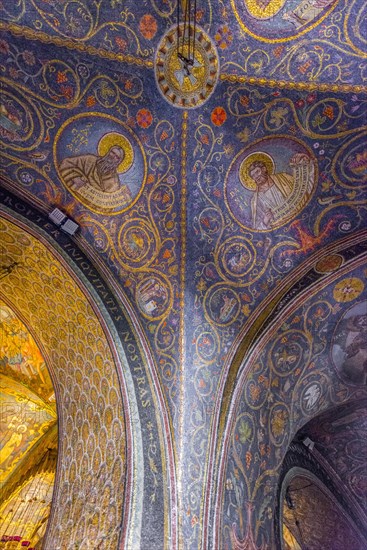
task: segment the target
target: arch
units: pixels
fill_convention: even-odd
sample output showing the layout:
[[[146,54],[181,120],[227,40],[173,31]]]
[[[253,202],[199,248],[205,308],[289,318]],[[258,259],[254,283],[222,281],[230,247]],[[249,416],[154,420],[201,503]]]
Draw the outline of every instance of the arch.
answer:
[[[56,481],[50,520],[45,539],[46,547],[58,548],[75,543],[87,548],[99,540],[102,548],[136,548],[137,540],[143,545],[154,537],[161,548],[175,548],[177,544],[175,484],[170,481],[175,477],[170,422],[149,349],[129,308],[111,289],[112,281],[107,282],[82,249],[80,243],[62,234],[42,214],[23,201],[10,194],[0,214],[1,231],[10,236],[11,243],[2,250],[2,261],[16,266],[0,283],[0,292],[15,311],[19,311],[33,332],[48,361],[57,394],[60,438]]]
[[[331,503],[331,507],[337,509],[339,519],[343,524],[343,530],[350,531],[350,535],[354,540],[354,544],[363,548],[366,534],[365,517],[363,511],[351,493],[341,482],[337,472],[333,469],[328,461],[323,460],[318,449],[321,448],[318,441],[316,445],[317,449],[307,447],[303,442],[304,436],[297,434],[285,455],[279,475],[274,521],[275,540],[276,548],[283,549],[284,544],[281,532],[283,522],[284,504],[285,501],[289,510],[297,509],[302,512],[302,508],[306,508],[304,515],[308,516],[308,520],[315,514],[312,531],[304,525],[301,532],[296,535],[311,537],[315,535],[321,535],[323,531],[322,524],[324,514],[320,510],[312,511],[312,506],[308,505],[308,501],[316,501],[310,494],[308,498],[302,495],[302,499],[295,499],[287,497],[287,488],[295,478],[304,478],[317,487],[323,492]],[[344,406],[331,409],[324,414],[318,416],[310,422],[320,422],[326,414],[330,419]],[[356,403],[352,401],[352,405],[365,408],[366,402]],[[306,498],[305,505],[299,503]],[[294,520],[299,519],[294,512]],[[299,541],[304,545],[309,546],[303,541]],[[315,546],[315,540],[311,546]]]
[[[352,291],[347,298],[349,286],[362,280],[366,262],[366,255],[362,247],[354,259],[347,262],[339,270],[320,278],[300,292],[303,286],[297,282],[298,292],[288,299],[283,297],[283,307],[277,309],[274,305],[269,317],[272,322],[271,328],[262,334],[248,350],[237,370],[235,378],[231,379],[232,391],[222,395],[218,408],[220,418],[212,435],[212,444],[217,447],[209,481],[213,497],[207,517],[213,526],[213,536],[207,540],[208,547],[225,547],[225,542],[233,548],[268,548],[275,542],[265,534],[273,532],[269,526],[273,513],[276,483],[282,459],[293,437],[299,428],[311,418],[331,406],[365,395],[365,388],[351,381],[347,382],[341,378],[330,357],[330,337],[338,321],[352,304],[365,299],[365,287],[358,282],[359,290]],[[227,537],[226,541],[219,539],[223,531]],[[345,252],[345,257],[349,259],[351,255]]]
[[[318,543],[320,548],[326,548],[331,538],[341,547],[360,550],[364,547],[364,537],[359,533],[350,516],[345,511],[328,487],[307,469],[299,468],[294,468],[284,481],[284,487],[290,491],[286,495],[291,496],[290,505],[293,509],[289,511],[288,506],[283,506],[282,515],[282,521],[287,517],[287,522],[291,520],[289,525],[295,533],[293,523],[297,522],[297,534],[302,546],[315,547]],[[284,550],[285,546],[283,540],[277,548]],[[302,512],[302,518],[296,516],[297,510]],[[313,524],[313,530],[310,529],[310,520]],[[315,507],[319,508],[316,513]]]

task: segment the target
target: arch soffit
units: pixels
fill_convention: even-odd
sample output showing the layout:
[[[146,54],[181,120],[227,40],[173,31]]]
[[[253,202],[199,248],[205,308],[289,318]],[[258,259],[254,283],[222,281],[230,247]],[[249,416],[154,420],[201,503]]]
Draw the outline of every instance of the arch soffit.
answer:
[[[66,487],[79,486],[82,476],[92,479],[99,473],[92,470],[104,462],[98,452],[101,447],[97,434],[83,442],[83,426],[101,428],[91,410],[104,406],[98,395],[105,388],[104,414],[108,417],[110,433],[103,431],[113,453],[110,471],[116,491],[115,500],[116,533],[118,537],[124,503],[124,523],[129,529],[125,532],[120,546],[133,547],[134,541],[142,537],[145,475],[151,475],[144,463],[145,450],[140,425],[147,421],[139,415],[142,403],[133,379],[135,365],[130,364],[132,351],[139,360],[139,370],[143,361],[147,373],[146,347],[139,345],[130,321],[128,331],[120,339],[106,307],[83,275],[44,230],[5,208],[0,214],[2,229],[8,241],[3,255],[8,263],[19,263],[10,275],[0,282],[0,294],[26,324],[45,356],[54,384],[58,402],[60,437],[59,456],[53,509],[58,508],[58,519],[51,516],[47,537],[55,544],[67,527],[70,543],[70,517],[77,517],[79,509],[72,510],[64,504],[72,500]],[[150,409],[154,409],[157,422],[157,438],[160,443],[163,478],[167,477],[167,466],[173,469],[172,444],[163,445],[164,439],[170,439],[169,422],[164,413],[160,390],[148,379],[151,398]],[[162,518],[165,528],[165,539],[169,541],[168,531],[175,531],[169,520]],[[172,508],[167,501],[172,495],[164,494],[165,517]],[[88,450],[96,461],[84,462],[85,471],[80,470]],[[102,498],[109,490],[105,486],[95,492]],[[74,530],[78,540],[81,525],[77,523]],[[79,442],[80,457],[72,456]],[[84,411],[78,405],[78,400],[83,399]],[[75,499],[76,508],[83,506]],[[130,344],[130,356],[125,351]],[[96,383],[86,385],[91,378]],[[59,513],[65,508],[65,518]],[[66,455],[69,468],[64,464]],[[135,345],[133,352],[131,339]],[[149,409],[149,419],[153,416]],[[116,433],[122,436],[116,439]],[[168,456],[164,456],[164,447]]]
[[[272,324],[270,328],[265,322],[265,329],[252,345],[244,346],[246,350],[239,365],[235,365],[236,372],[232,379],[229,374],[229,380],[233,385],[228,393],[218,395],[218,400],[222,399],[215,409],[221,412],[217,425],[219,429],[216,435],[212,430],[212,449],[217,449],[212,453],[215,458],[212,465],[218,473],[217,480],[219,489],[211,492],[216,495],[216,501],[213,506],[212,510],[216,510],[215,514],[216,536],[218,536],[218,523],[220,514],[224,476],[225,465],[227,461],[229,443],[234,424],[234,420],[243,392],[245,383],[250,377],[251,373],[256,365],[256,361],[260,353],[271,340],[276,338],[277,333],[291,315],[306,302],[314,297],[324,289],[331,285],[343,276],[347,277],[349,272],[365,264],[367,256],[365,250],[366,231],[350,239],[345,239],[341,242],[336,243],[336,247],[339,247],[339,251],[351,245],[357,245],[358,253],[354,259],[348,259],[344,265],[335,272],[325,275],[302,291],[296,294],[290,300],[284,300],[285,305],[276,316],[269,314]],[[273,311],[284,297],[284,293],[275,301],[273,296],[268,299]],[[314,415],[306,418],[305,423],[309,420],[320,412],[316,409]],[[317,259],[313,258],[314,262],[308,262],[308,266],[312,265],[320,257],[319,253]],[[363,243],[362,247],[358,248],[359,243]],[[205,514],[210,514],[208,507]],[[349,397],[354,393],[352,388]],[[288,291],[290,286],[284,285]],[[264,326],[264,317],[261,322]],[[235,359],[239,362],[238,355]],[[289,432],[289,437],[294,433]],[[206,494],[209,495],[209,489]]]

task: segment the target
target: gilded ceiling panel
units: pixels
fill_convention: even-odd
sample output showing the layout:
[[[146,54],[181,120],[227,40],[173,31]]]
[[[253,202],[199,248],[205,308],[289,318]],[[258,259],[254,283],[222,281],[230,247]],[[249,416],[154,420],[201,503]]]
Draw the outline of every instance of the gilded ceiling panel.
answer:
[[[2,538],[16,536],[34,546],[43,535],[40,530],[41,526],[46,527],[52,495],[56,468],[57,438],[57,419],[54,389],[43,357],[40,350],[26,326],[20,320],[11,308],[0,302],[0,398],[1,406],[0,423],[1,440],[0,481],[2,500],[0,513],[2,518],[1,529]],[[10,246],[15,244],[13,240],[10,245],[11,236],[7,234],[5,240]],[[49,454],[52,450],[53,458],[49,460]]]
[[[125,312],[113,296],[93,265],[75,248],[71,248],[69,239],[54,230],[54,237],[59,235],[58,255],[46,246],[47,234],[43,229],[37,229],[43,234],[39,241],[34,235],[37,230],[31,220],[32,230],[21,228],[2,217],[0,229],[7,241],[1,250],[3,263],[15,267],[1,279],[0,290],[4,299],[17,312],[21,311],[22,317],[35,336],[50,369],[59,406],[60,440],[58,478],[46,544],[54,545],[63,544],[63,537],[68,545],[72,537],[79,544],[89,544],[97,538],[105,548],[114,548],[120,539],[131,546],[138,536],[144,543],[152,538],[151,521],[163,527],[155,533],[156,544],[162,548],[171,537],[176,537],[174,520],[171,516],[168,501],[176,491],[160,481],[166,478],[168,467],[172,473],[172,451],[169,445],[169,426],[162,399],[144,353],[143,336],[138,341]],[[95,304],[70,274],[65,262],[67,256],[98,302],[106,318],[96,313]],[[109,331],[115,331],[111,315],[120,329],[121,344],[116,335],[113,346]],[[83,272],[93,279],[100,292],[99,298],[84,276]],[[7,203],[23,211],[23,202],[8,197]],[[43,217],[34,209],[34,221],[41,222]],[[53,228],[46,217],[42,224],[49,230]],[[129,521],[121,532],[121,523],[127,516]],[[168,432],[162,434],[163,421]],[[142,439],[142,430],[150,436]],[[150,517],[143,522],[143,513]],[[167,437],[166,449],[162,446]]]
[[[126,448],[125,423],[120,391],[113,357],[100,325],[90,305],[72,279],[41,243],[12,224],[2,221],[2,230],[13,240],[14,246],[21,245],[19,254],[11,249],[6,254],[14,261],[21,261],[21,267],[12,273],[10,278],[1,279],[0,292],[13,308],[18,311],[37,336],[47,357],[52,376],[55,380],[56,401],[62,402],[60,422],[62,445],[59,451],[63,458],[60,463],[58,489],[55,496],[58,518],[56,522],[51,523],[51,535],[54,545],[68,532],[68,539],[82,540],[93,532],[102,534],[107,524],[111,540],[118,540],[126,472]],[[80,512],[85,505],[82,495],[77,489],[82,478],[87,500],[94,503],[93,507],[81,517]],[[103,515],[97,518],[95,508],[108,496],[109,507],[103,507]],[[100,479],[98,492],[94,484],[93,494],[89,494],[87,486],[94,477]],[[72,521],[74,532],[71,523],[70,517],[79,517],[79,522]],[[95,519],[99,526],[95,532]],[[68,334],[63,327],[69,327]],[[105,426],[101,431],[102,420]]]

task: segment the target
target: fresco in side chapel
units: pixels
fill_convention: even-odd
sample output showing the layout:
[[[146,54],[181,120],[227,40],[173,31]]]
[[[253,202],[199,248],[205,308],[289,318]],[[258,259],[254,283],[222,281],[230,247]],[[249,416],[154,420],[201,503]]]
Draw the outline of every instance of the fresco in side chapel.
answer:
[[[1,374],[20,382],[41,397],[51,406],[55,400],[54,390],[47,367],[40,351],[32,336],[24,325],[11,309],[3,303],[0,303],[0,321],[1,325],[0,340],[0,353],[1,359],[0,370]]]
[[[0,387],[1,415],[0,483],[2,498],[0,511],[1,519],[1,544],[5,544],[7,536],[13,543],[18,541],[9,537],[19,537],[19,541],[28,542],[28,547],[34,547],[43,537],[49,515],[55,477],[57,450],[57,417],[54,388],[43,356],[38,346],[27,328],[11,308],[0,302]]]
[[[291,510],[284,504],[283,512],[284,526],[288,525],[293,532],[298,534],[298,538],[300,538],[295,522],[302,526],[302,531],[303,541],[311,547],[319,544],[320,542],[317,536],[318,530],[314,518],[322,517],[324,538],[321,542],[325,548],[332,537],[336,548],[348,547],[352,550],[358,550],[363,547],[363,541],[354,530],[352,525],[347,524],[348,520],[344,517],[342,512],[332,500],[326,488],[321,485],[321,487],[315,482],[313,483],[308,477],[300,475],[292,480],[289,486],[289,493],[293,503],[298,512]],[[285,545],[286,550],[293,549],[298,550],[300,547],[297,542],[297,538],[288,536],[289,546]],[[292,537],[296,544],[292,544]],[[287,532],[291,534],[289,528]],[[316,533],[316,537],[311,534]]]
[[[334,469],[343,480],[346,486],[353,494],[362,509],[366,509],[365,494],[365,490],[366,478],[364,466],[366,449],[363,443],[365,437],[366,427],[366,420],[363,413],[364,401],[339,407],[332,416],[327,413],[322,414],[317,420],[312,420],[302,428],[301,433],[309,433],[311,437],[319,438],[321,442],[320,453],[327,458],[332,465]]]
[[[71,475],[63,462],[57,503],[77,494],[83,475],[89,481],[102,470],[104,481],[96,482],[104,502],[115,500],[97,520],[90,515],[73,526],[71,538],[76,545],[98,536],[102,548],[130,546],[137,536],[142,549],[151,546],[188,549],[243,548],[266,549],[273,545],[273,503],[280,465],[296,432],[325,409],[364,397],[366,379],[365,326],[366,292],[364,258],[367,221],[366,201],[367,187],[367,7],[363,0],[208,0],[178,4],[176,0],[22,0],[12,3],[0,1],[0,143],[1,213],[6,217],[1,262],[5,275],[0,283],[5,293],[31,289],[30,303],[16,292],[13,305],[34,323],[54,364],[60,398],[67,403],[64,455],[72,466]],[[39,387],[45,399],[47,382],[39,359],[21,358],[14,349],[8,361],[10,372],[17,371],[30,392]],[[71,239],[46,217],[56,207],[80,226]],[[82,496],[63,508],[62,525],[69,525],[82,508]],[[177,7],[191,6],[190,44],[183,23],[177,24]],[[36,235],[61,258],[62,269],[38,243]],[[61,543],[63,532],[54,522],[49,536]],[[109,456],[120,459],[114,484],[112,462],[103,467]],[[104,540],[107,517],[113,517],[114,533]],[[93,308],[84,299],[76,279],[93,298]],[[39,274],[29,246],[40,252]],[[30,227],[25,235],[8,221]],[[30,262],[32,277],[24,269],[24,253]],[[353,486],[362,486],[362,475],[356,474]],[[13,303],[5,298],[2,316]],[[131,529],[116,530],[126,520]],[[71,303],[63,312],[60,305],[69,299]],[[77,279],[64,278],[64,269]],[[23,251],[22,238],[31,244]],[[56,326],[62,324],[60,343]]]

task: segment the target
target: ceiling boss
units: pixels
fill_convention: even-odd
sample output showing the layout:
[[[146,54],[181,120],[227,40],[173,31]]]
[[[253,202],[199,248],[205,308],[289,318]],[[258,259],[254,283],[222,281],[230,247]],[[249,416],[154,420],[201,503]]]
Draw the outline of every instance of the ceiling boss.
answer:
[[[177,24],[164,35],[158,47],[155,63],[155,72],[158,88],[168,102],[179,108],[193,108],[203,104],[213,92],[218,78],[219,66],[217,53],[214,45],[209,37],[196,23],[196,0],[177,0]]]

